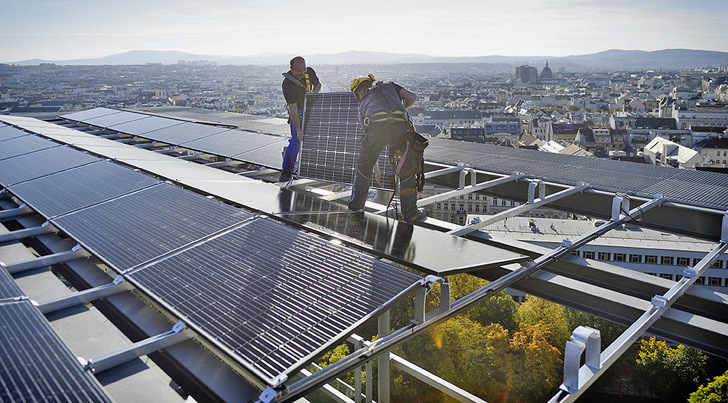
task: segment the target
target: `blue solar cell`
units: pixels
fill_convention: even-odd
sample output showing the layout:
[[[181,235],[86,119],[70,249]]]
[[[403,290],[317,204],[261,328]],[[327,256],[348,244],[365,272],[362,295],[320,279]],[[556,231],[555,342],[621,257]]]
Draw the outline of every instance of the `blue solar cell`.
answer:
[[[6,159],[0,161],[0,184],[8,186],[32,179],[36,178],[93,162],[100,161],[100,159],[86,153],[64,146],[53,147]]]
[[[161,183],[134,193],[67,214],[50,221],[118,271],[122,271],[199,240],[251,217],[251,214],[222,203],[165,183]]]
[[[49,401],[70,402],[112,402],[95,378],[85,371],[72,353],[52,329],[46,320],[29,300],[0,303],[0,385],[0,402],[45,402]]]
[[[280,374],[291,374],[349,334],[375,311],[419,280],[421,276],[385,263],[355,251],[264,219],[256,219],[228,232],[129,274],[128,278],[226,352],[252,373],[269,383]]]

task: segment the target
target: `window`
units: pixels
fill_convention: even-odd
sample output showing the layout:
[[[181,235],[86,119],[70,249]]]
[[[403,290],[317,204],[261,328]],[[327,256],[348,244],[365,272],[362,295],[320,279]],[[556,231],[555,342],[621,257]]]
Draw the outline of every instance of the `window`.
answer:
[[[492,201],[492,205],[496,205],[498,204],[498,200],[497,198],[493,198]]]
[[[677,260],[677,265],[680,266],[688,266],[690,261],[690,259],[686,257],[678,257]]]
[[[468,204],[467,209],[468,212],[472,212],[473,208],[472,210],[472,205]]]
[[[661,278],[668,279],[672,280],[673,276],[672,274],[666,273],[662,273],[659,275]]]
[[[478,205],[475,206],[475,211],[476,213],[480,212],[480,206]]]
[[[636,254],[630,254],[629,257],[630,260],[629,261],[633,263],[641,263],[642,261],[642,255]]]
[[[695,284],[697,284],[704,285],[705,283],[705,277],[698,277],[695,282]]]
[[[606,261],[610,260],[610,253],[606,252],[599,252],[598,255],[598,260],[602,260]]]
[[[646,255],[645,258],[645,263],[652,264],[657,264],[658,260],[657,256],[653,255]]]
[[[594,252],[592,251],[584,251],[583,253],[583,257],[587,259],[594,259]]]
[[[701,259],[697,258],[693,258],[693,264],[691,265],[695,266],[699,263]]]
[[[716,260],[712,265],[711,267],[714,268],[722,268],[722,261],[720,260]]]
[[[570,254],[575,256],[579,256],[579,251],[575,250],[572,250],[570,253]]]
[[[626,255],[622,253],[615,253],[614,256],[614,261],[621,262],[627,261],[626,260]]]
[[[673,265],[673,261],[674,261],[673,257],[669,256],[662,256],[660,260],[662,265]]]
[[[501,200],[501,206],[505,206],[507,205],[507,201],[505,200]]]
[[[715,286],[721,286],[722,284],[722,278],[718,277],[709,277],[708,280],[708,285]]]
[[[442,208],[441,204],[438,203],[436,206],[436,210],[441,210],[441,206]]]
[[[463,204],[459,204],[459,210],[457,211],[464,211],[464,206]]]

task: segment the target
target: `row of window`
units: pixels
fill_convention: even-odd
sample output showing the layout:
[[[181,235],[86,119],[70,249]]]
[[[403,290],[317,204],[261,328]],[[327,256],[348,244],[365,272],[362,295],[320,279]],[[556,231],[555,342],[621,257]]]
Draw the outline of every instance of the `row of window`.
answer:
[[[701,258],[677,257],[667,256],[632,254],[604,252],[586,251],[574,251],[572,254],[586,258],[607,261],[638,263],[668,265],[674,265],[682,267],[695,266],[700,262]],[[716,268],[726,268],[726,261],[717,259],[711,267]]]
[[[707,277],[707,282],[705,277],[700,277],[696,279],[695,284],[715,286],[724,286],[728,287],[728,278],[714,277]],[[645,273],[652,275],[671,280],[678,281],[683,276],[676,274],[660,273],[659,275],[656,273]]]

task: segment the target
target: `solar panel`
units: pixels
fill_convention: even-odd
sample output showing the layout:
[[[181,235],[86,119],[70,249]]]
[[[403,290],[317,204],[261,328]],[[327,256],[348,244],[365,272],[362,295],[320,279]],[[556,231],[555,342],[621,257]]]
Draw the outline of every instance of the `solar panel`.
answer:
[[[124,111],[118,111],[118,113],[112,113],[100,116],[97,116],[84,119],[81,122],[94,126],[104,128],[124,123],[141,119],[148,117],[149,116],[136,113]]]
[[[140,119],[109,126],[109,129],[129,134],[142,136],[147,133],[157,130],[182,124],[184,123],[183,121],[141,114],[138,114]]]
[[[193,140],[200,139],[217,133],[232,130],[228,127],[189,123],[187,122],[182,124],[169,127],[145,133],[143,137],[153,140],[175,145],[180,145]]]
[[[284,147],[288,145],[288,138],[277,136],[247,132],[245,143],[248,148],[248,151],[233,155],[234,159],[243,161],[267,167],[280,168],[282,160],[282,151]]]
[[[256,219],[206,242],[161,260],[128,275],[129,279],[151,295],[255,375],[270,385],[278,374],[291,374],[350,333],[376,310],[419,280],[420,276],[327,241],[264,219]]]
[[[299,159],[299,177],[346,184],[353,184],[359,147],[363,134],[358,121],[358,103],[350,91],[329,93],[307,94],[304,115],[304,138]],[[380,156],[379,163],[382,172],[383,186],[379,186],[372,180],[372,186],[387,188],[391,188],[392,178],[391,168],[387,162],[386,147]]]
[[[25,295],[15,282],[11,275],[4,269],[0,266],[0,301],[7,299],[17,298]]]
[[[59,144],[49,140],[47,140],[37,136],[22,136],[2,141],[2,147],[0,147],[0,161],[21,155],[48,148],[61,146]]]
[[[122,111],[103,107],[92,108],[88,110],[62,115],[61,114],[61,118],[78,122],[103,116],[120,113]]]
[[[119,272],[201,239],[253,216],[236,208],[169,184],[162,183],[128,195],[65,215],[51,220],[54,225],[66,233]]]
[[[27,136],[29,133],[26,132],[11,126],[0,126],[0,142],[10,139],[23,136]]]
[[[45,402],[49,401],[70,402],[111,402],[97,380],[83,369],[76,358],[53,330],[45,319],[28,299],[19,301],[8,302],[0,304],[0,385],[0,402]]]
[[[100,161],[10,186],[10,191],[47,219],[107,200],[159,183],[159,181],[146,175],[107,161]]]
[[[449,165],[463,164],[478,169],[507,175],[516,172],[521,172],[530,177],[571,185],[583,182],[589,183],[593,188],[614,192],[620,192],[650,198],[659,193],[671,200],[706,207],[723,209],[728,199],[728,175],[658,166],[585,157],[555,154],[483,144],[469,143],[444,139],[431,139],[426,155],[427,161]],[[701,189],[696,184],[704,185]]]
[[[18,156],[17,157],[0,160],[0,184],[8,186],[46,175],[100,160],[89,154],[64,146],[58,146]]]
[[[248,133],[240,130],[228,130],[222,132],[187,142],[183,145],[185,147],[220,156],[229,157],[250,150],[250,146],[248,142]]]

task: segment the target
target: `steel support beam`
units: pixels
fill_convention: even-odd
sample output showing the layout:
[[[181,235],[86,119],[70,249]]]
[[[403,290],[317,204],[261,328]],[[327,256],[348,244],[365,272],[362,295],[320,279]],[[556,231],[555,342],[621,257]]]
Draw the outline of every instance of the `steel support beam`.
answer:
[[[477,230],[495,222],[524,213],[533,209],[583,191],[589,188],[588,184],[582,183],[577,186],[566,189],[546,197],[540,198],[494,215],[487,219],[471,225],[461,227],[447,232],[449,234],[458,236],[462,236]],[[533,197],[532,182],[530,182],[528,196],[530,200]],[[543,189],[543,184],[539,185],[541,193],[545,192]]]
[[[25,261],[7,264],[0,262],[0,267],[4,268],[8,273],[13,274],[19,273],[25,271],[39,268],[49,266],[54,264],[63,263],[73,260],[86,258],[92,255],[77,245],[71,250],[43,256]]]
[[[0,222],[9,221],[21,216],[32,214],[35,212],[24,204],[21,204],[19,207],[0,211]]]
[[[57,232],[57,229],[48,222],[44,222],[41,226],[37,227],[13,231],[6,233],[0,235],[0,243],[20,240],[26,238]]]
[[[167,332],[145,339],[113,352],[86,361],[84,368],[92,372],[101,372],[135,359],[143,355],[146,355],[171,346],[178,343],[192,338],[191,333],[185,331],[185,325],[181,320]]]
[[[76,292],[68,296],[48,301],[37,305],[42,314],[46,314],[73,306],[89,302],[123,292],[132,290],[134,287],[124,280],[123,276],[118,276],[112,283]]]
[[[417,206],[421,207],[462,195],[473,193],[510,182],[517,181],[525,177],[523,174],[516,174],[504,177],[488,181],[478,184],[473,184],[466,186],[464,184],[459,189],[420,199],[417,202]],[[471,174],[473,179],[475,177],[475,173],[474,170]]]

